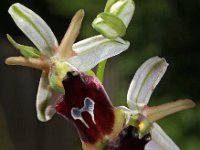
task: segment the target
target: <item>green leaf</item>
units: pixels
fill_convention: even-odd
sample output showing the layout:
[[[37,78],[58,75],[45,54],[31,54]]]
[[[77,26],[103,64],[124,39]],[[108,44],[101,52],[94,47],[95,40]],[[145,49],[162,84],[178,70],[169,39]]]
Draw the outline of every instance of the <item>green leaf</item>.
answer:
[[[124,36],[126,32],[126,27],[120,18],[119,18],[112,14],[108,13],[101,13],[101,15],[100,13],[92,23],[92,27],[101,34],[106,37],[110,39],[115,39],[115,38]]]
[[[104,75],[105,70],[105,66],[107,62],[107,59],[103,61],[98,64],[97,73],[96,73],[99,80],[103,83]]]
[[[7,34],[7,38],[10,43],[17,49],[18,49],[23,56],[28,57],[37,58],[41,56],[41,55],[40,51],[33,47],[23,45],[19,44],[16,42],[14,40],[9,34]]]

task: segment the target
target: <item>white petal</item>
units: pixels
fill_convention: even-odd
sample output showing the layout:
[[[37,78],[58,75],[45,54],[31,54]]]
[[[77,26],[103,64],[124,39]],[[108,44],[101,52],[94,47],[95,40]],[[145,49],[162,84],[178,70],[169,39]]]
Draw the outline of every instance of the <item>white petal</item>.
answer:
[[[54,51],[54,49],[58,47],[58,44],[55,36],[49,27],[42,18],[41,18],[35,13],[31,10],[24,6],[18,3],[15,3],[10,7],[8,11],[17,25],[23,32],[35,45],[40,51],[49,56],[53,55]]]
[[[99,35],[81,41],[76,43],[73,45],[73,49],[77,54],[77,56],[75,56],[68,60],[68,61],[71,65],[75,67],[80,71],[86,71],[91,69],[97,65],[100,62],[108,58],[115,56],[129,48],[130,43],[127,41],[125,41],[120,38],[114,39],[116,40],[107,39],[100,35]]]
[[[148,143],[145,148],[145,150],[181,150],[178,147],[169,137],[161,128],[157,123],[153,123],[152,130],[151,129],[151,134],[152,140],[153,142]]]
[[[58,93],[51,90],[49,84],[47,75],[43,72],[40,79],[37,95],[36,104],[37,116],[39,120],[44,122],[50,120],[53,116],[55,114],[55,110],[54,107],[56,102],[60,97],[61,95]]]
[[[153,57],[144,62],[140,68],[137,71],[133,78],[129,87],[128,93],[127,96],[127,101],[129,108],[133,110],[138,109],[140,110],[141,109],[148,103],[152,93],[156,86],[159,82],[164,74],[167,68],[168,64],[165,60],[164,58],[154,57]]]

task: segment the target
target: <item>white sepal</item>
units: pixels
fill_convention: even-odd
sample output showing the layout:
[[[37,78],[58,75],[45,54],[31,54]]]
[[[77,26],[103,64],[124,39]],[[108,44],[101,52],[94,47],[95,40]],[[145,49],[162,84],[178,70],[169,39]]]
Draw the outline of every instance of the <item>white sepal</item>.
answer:
[[[124,51],[129,48],[130,43],[127,41],[125,41],[120,38],[113,40],[102,37],[104,36],[99,35],[97,36],[91,37],[76,43],[73,46],[73,50],[78,54],[67,61],[73,66],[76,67],[79,71],[83,71],[83,72],[91,69],[97,65],[100,62],[104,60],[119,54],[120,53]]]
[[[167,68],[168,64],[165,60],[164,58],[154,57],[153,57],[144,62],[141,67],[137,70],[130,84],[127,96],[127,103],[130,109],[134,110],[136,109],[141,110],[148,103],[152,93],[164,74]]]
[[[54,91],[50,88],[48,78],[45,72],[43,72],[41,76],[39,84],[38,89],[36,100],[36,104],[37,116],[39,120],[43,122],[47,121],[51,119],[55,113],[55,109],[54,107],[56,102],[61,96],[62,95]]]
[[[8,11],[12,17],[16,24],[23,32],[35,45],[41,52],[49,56],[51,56],[54,54],[55,50],[58,46],[57,40],[55,36],[48,25],[47,25],[43,19],[31,10],[21,4],[17,3],[15,3],[10,7]]]
[[[150,131],[152,139],[152,141],[151,141],[145,146],[145,150],[180,150],[179,148],[170,138],[161,128],[157,123],[153,123],[152,128],[152,130]]]

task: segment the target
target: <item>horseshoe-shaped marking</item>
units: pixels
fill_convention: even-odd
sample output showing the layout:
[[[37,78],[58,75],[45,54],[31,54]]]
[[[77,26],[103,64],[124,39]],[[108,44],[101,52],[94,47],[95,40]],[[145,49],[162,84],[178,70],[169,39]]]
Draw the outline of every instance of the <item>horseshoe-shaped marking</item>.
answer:
[[[90,115],[94,124],[96,124],[94,116],[94,104],[95,104],[93,100],[91,98],[87,97],[84,99],[84,106],[81,108],[73,107],[71,110],[71,116],[72,116],[74,120],[78,120],[77,119],[81,121],[88,129],[89,127],[89,126],[85,121],[82,116],[82,112],[88,112]]]

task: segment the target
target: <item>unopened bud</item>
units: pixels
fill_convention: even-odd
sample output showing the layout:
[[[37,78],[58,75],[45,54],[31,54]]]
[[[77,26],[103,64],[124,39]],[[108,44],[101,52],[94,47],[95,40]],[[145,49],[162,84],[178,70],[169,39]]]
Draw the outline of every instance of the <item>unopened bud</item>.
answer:
[[[103,13],[99,14],[93,22],[92,24],[93,28],[106,37],[112,39],[124,36],[126,32],[126,28],[127,28],[132,18],[135,8],[134,2],[131,0],[108,0],[105,8]]]
[[[114,15],[122,20],[126,27],[127,28],[131,20],[135,9],[135,5],[133,1],[134,0],[108,0],[106,6],[104,10],[104,12],[110,13]]]
[[[126,27],[122,21],[122,20],[115,16],[115,15],[108,13],[101,13],[101,15],[100,13],[94,21],[93,21],[92,25],[94,29],[95,29],[104,36],[108,38],[113,39],[117,38],[119,36],[121,37],[125,35],[126,31]]]

